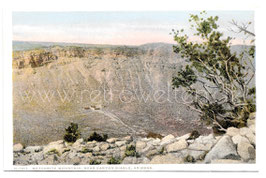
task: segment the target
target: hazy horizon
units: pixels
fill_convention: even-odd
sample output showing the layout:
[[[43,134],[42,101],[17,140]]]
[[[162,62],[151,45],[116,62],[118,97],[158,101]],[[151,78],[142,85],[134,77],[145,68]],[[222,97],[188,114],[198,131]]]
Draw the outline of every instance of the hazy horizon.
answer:
[[[148,43],[159,43],[157,42],[174,44],[173,36],[169,34],[172,29],[179,29],[183,28],[190,37],[190,40],[197,42],[198,38],[194,36],[190,28],[189,20],[189,14],[198,14],[198,11],[178,11],[174,12],[170,11],[171,12],[13,12],[13,41],[45,42],[72,43],[91,44],[130,45],[140,45]],[[253,22],[248,30],[254,32],[254,11],[207,11],[208,15],[219,16],[219,30],[223,32],[227,36],[231,36],[236,38],[231,42],[234,44],[243,44],[243,40],[248,41],[243,34],[237,34],[229,31],[229,28],[234,28],[229,22],[233,19],[241,23]]]

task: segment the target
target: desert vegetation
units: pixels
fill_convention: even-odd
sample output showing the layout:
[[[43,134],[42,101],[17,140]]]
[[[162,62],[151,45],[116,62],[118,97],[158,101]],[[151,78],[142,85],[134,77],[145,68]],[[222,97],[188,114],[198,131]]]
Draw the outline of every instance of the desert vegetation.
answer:
[[[183,59],[187,61],[186,65],[180,68],[177,75],[172,80],[172,85],[176,88],[182,87],[190,96],[192,101],[188,103],[183,103],[191,109],[199,113],[201,120],[208,124],[213,126],[213,130],[217,132],[225,132],[227,128],[232,126],[240,128],[245,126],[250,113],[255,112],[255,87],[249,84],[253,79],[255,75],[255,69],[253,66],[255,55],[255,46],[251,45],[245,50],[238,53],[233,53],[231,49],[231,37],[225,37],[222,32],[220,32],[217,22],[219,18],[215,16],[206,17],[207,13],[203,11],[200,16],[191,14],[190,18],[191,28],[195,30],[195,35],[200,38],[199,42],[195,42],[189,41],[189,36],[185,34],[183,29],[179,30],[173,30],[174,39],[177,44],[173,48],[174,52],[180,54]]]

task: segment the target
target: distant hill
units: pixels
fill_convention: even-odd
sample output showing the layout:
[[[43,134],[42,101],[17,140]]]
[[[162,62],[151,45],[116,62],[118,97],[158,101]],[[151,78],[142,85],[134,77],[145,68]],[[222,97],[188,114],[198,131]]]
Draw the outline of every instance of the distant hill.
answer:
[[[72,43],[54,42],[40,42],[22,41],[13,41],[12,46],[13,47],[13,51],[21,51],[37,49],[43,48],[47,48],[55,46],[62,46],[60,47],[72,46],[88,48],[94,48],[98,47],[103,48],[111,48],[116,47],[123,46],[125,45],[117,45],[99,44],[88,44],[76,43]]]

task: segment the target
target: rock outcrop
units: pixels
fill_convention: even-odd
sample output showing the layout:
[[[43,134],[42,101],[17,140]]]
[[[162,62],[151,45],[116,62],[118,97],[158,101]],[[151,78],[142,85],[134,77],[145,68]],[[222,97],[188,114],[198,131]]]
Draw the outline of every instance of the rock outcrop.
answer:
[[[99,142],[93,141],[87,142],[81,139],[72,144],[67,143],[61,140],[42,146],[30,146],[23,148],[21,144],[14,144],[14,165],[57,165],[61,164],[76,165],[101,164],[180,164],[193,163],[200,164],[204,163],[219,164],[224,164],[255,163],[256,159],[256,155],[255,150],[256,146],[255,137],[255,120],[253,119],[248,126],[240,129],[232,128],[228,128],[226,134],[222,136],[215,136],[212,134],[205,136],[200,136],[194,139],[189,139],[189,134],[179,137],[175,137],[172,135],[168,135],[161,139],[157,138],[143,138],[139,137],[135,138],[129,136],[121,138],[110,138],[103,142]],[[250,137],[254,138],[254,140],[248,138]]]

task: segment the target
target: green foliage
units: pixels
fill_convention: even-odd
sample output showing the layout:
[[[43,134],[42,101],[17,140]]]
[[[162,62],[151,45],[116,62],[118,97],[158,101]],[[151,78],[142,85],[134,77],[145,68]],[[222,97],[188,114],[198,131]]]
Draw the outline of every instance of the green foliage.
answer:
[[[94,141],[94,140],[98,142],[103,142],[107,140],[108,136],[109,135],[105,134],[101,135],[95,132],[94,132],[89,136],[88,141]]]
[[[64,149],[62,153],[62,154],[66,152],[69,152],[71,150],[68,148],[66,149]]]
[[[198,138],[200,135],[201,134],[197,131],[195,130],[193,131],[192,131],[188,139],[186,140],[190,140]]]
[[[117,159],[113,157],[109,160],[108,160],[107,164],[121,164],[121,160],[119,159]]]
[[[181,69],[178,73],[178,76],[177,77],[173,77],[172,82],[175,87],[178,88],[181,86],[183,87],[187,87],[191,85],[196,82],[197,77],[196,76],[193,70],[187,65],[185,68],[185,70]]]
[[[131,146],[127,146],[125,152],[125,156],[128,157],[126,156],[133,157],[138,157],[139,155],[136,151],[136,147],[133,145],[129,145]]]
[[[101,161],[94,160],[90,160],[89,164],[92,165],[100,165],[101,163]]]
[[[231,37],[225,37],[223,33],[219,32],[217,22],[219,18],[215,16],[206,17],[207,12],[203,11],[198,15],[190,15],[191,28],[195,31],[194,35],[201,39],[197,42],[191,41],[188,35],[184,34],[184,29],[173,31],[174,39],[177,44],[173,46],[173,51],[181,55],[182,58],[188,63],[185,68],[181,68],[178,72],[177,76],[173,76],[172,83],[173,87],[176,88],[182,87],[192,98],[192,102],[188,106],[199,113],[202,120],[209,124],[213,125],[223,131],[229,125],[245,126],[246,120],[246,116],[251,112],[255,111],[255,87],[250,88],[250,82],[255,74],[255,69],[252,69],[255,53],[255,46],[251,46],[248,50],[244,50],[239,54],[231,52]],[[200,92],[200,91],[204,91],[205,95]],[[246,63],[250,61],[250,66]]]
[[[78,124],[74,123],[71,123],[70,126],[68,126],[65,130],[66,132],[64,136],[64,140],[67,142],[73,143],[74,142],[79,138],[80,138],[80,133],[78,129]]]
[[[195,158],[193,156],[189,155],[188,155],[184,158],[184,162],[192,163],[196,162]]]
[[[60,154],[58,150],[56,149],[52,149],[48,151],[47,154],[50,155],[55,154],[59,156]]]
[[[93,150],[85,147],[84,146],[80,152],[83,153],[93,152]]]

